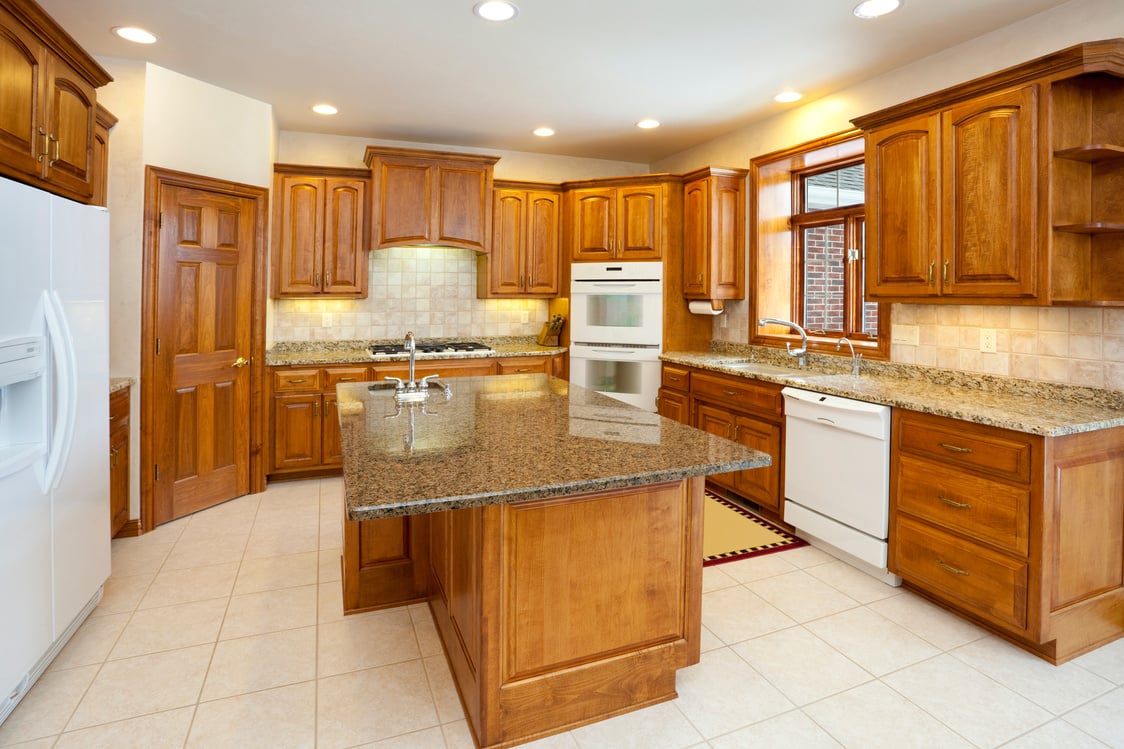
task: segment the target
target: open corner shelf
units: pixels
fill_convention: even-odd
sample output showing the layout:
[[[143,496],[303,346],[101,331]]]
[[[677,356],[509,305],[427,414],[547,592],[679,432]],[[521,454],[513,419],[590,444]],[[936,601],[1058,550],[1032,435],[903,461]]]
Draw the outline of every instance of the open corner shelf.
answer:
[[[1096,143],[1098,144],[1087,144],[1075,147],[1055,150],[1054,155],[1060,158],[1076,161],[1091,163],[1124,159],[1124,146]]]
[[[1076,234],[1086,234],[1091,235],[1124,233],[1124,223],[1110,222],[1087,222],[1089,223],[1067,224],[1054,226],[1054,230]]]

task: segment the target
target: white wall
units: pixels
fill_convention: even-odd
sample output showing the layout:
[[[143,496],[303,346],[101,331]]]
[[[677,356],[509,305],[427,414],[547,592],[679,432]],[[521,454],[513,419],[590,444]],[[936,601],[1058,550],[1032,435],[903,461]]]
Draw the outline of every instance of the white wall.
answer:
[[[653,163],[652,170],[679,173],[707,165],[748,167],[751,158],[853,127],[850,119],[1000,70],[1081,42],[1124,37],[1124,3],[1120,0],[1074,0],[1068,3],[948,49],[924,59]],[[903,325],[920,328],[919,345],[892,345],[893,361],[939,365],[946,368],[1124,390],[1124,310],[1067,311],[1046,309],[984,308],[973,306],[893,305],[894,330]],[[744,343],[748,338],[748,302],[727,304],[728,312],[714,320],[714,339]],[[997,354],[980,354],[975,342],[983,316],[997,329],[1001,348]]]

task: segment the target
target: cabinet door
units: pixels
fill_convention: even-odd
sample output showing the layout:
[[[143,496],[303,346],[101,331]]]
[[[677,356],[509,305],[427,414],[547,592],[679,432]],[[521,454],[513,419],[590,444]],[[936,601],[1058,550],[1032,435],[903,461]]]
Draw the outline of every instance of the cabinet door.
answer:
[[[45,80],[44,60],[46,53],[41,43],[4,9],[0,6],[0,70],[4,71],[0,78],[0,152],[0,168],[4,173],[39,177],[42,173],[42,162],[39,157],[45,152],[46,125],[40,118]]]
[[[704,402],[696,402],[694,418],[694,427],[715,435],[729,439],[733,438],[734,418],[727,409]],[[707,476],[708,480],[732,490],[736,491],[736,473],[723,473]]]
[[[662,189],[661,185],[618,188],[618,203],[619,219],[614,251],[615,257],[622,260],[657,260],[661,259],[662,213]]]
[[[526,290],[529,294],[555,296],[559,291],[560,235],[559,209],[560,195],[552,192],[529,192],[526,200],[525,229],[525,258]]]
[[[774,459],[770,466],[739,471],[735,475],[735,489],[739,494],[776,513],[780,513],[783,495],[781,481],[783,474],[783,461],[782,450],[783,440],[781,427],[773,424],[744,415],[736,414],[734,420],[734,440],[740,444],[769,454]]]
[[[431,224],[434,195],[433,166],[418,160],[382,158],[378,161],[373,170],[374,186],[374,217],[375,246],[380,248],[432,242]]]
[[[337,399],[336,394],[325,394],[322,398],[322,421],[321,425],[322,445],[322,466],[342,466],[342,457],[341,436],[338,418]]]
[[[129,426],[130,388],[114,391],[110,396],[109,408],[110,422],[109,432],[110,460],[110,537],[115,536],[128,521],[129,513],[129,447],[130,431]]]
[[[442,245],[465,248],[481,252],[486,252],[491,220],[491,187],[490,168],[469,166],[438,165],[436,178],[437,198],[434,242]]]
[[[321,395],[317,394],[274,395],[272,466],[274,470],[297,469],[315,469],[321,466]]]
[[[483,265],[478,265],[478,274],[483,269],[488,278],[487,295],[515,296],[524,290],[524,273],[522,262],[526,234],[524,229],[527,194],[520,190],[500,189],[495,191],[493,201],[492,247]]]
[[[1035,291],[1037,169],[1035,153],[1036,89],[1034,85],[975,99],[947,110],[942,116],[943,176],[942,293],[960,296],[1032,296]]]
[[[616,231],[616,191],[612,188],[585,188],[572,191],[573,211],[573,245],[571,249],[571,256],[573,261],[604,261],[613,259],[613,243]]]
[[[323,293],[344,296],[366,296],[368,261],[365,232],[366,184],[362,179],[328,178],[324,184],[323,233]]]
[[[282,295],[317,295],[321,289],[321,248],[323,244],[324,206],[323,197],[326,180],[319,178],[287,175],[282,177],[279,186],[281,204],[280,208],[281,220],[278,234],[273,241],[281,243],[275,270],[278,280],[277,292]]]
[[[935,115],[927,115],[868,132],[866,139],[866,228],[869,251],[866,292],[869,297],[881,298],[929,296],[938,294],[940,184],[939,175],[939,118]]]
[[[687,298],[706,299],[710,283],[708,275],[709,219],[708,212],[709,202],[709,179],[702,178],[689,182],[684,186],[683,235],[683,295]]]
[[[45,118],[47,123],[49,151],[46,161],[47,168],[44,176],[67,196],[88,203],[93,194],[93,136],[96,113],[95,87],[81,79],[67,64],[52,56],[49,61]]]
[[[657,410],[660,415],[674,420],[684,424],[689,424],[689,403],[687,395],[665,388],[661,388],[658,393],[657,404]]]

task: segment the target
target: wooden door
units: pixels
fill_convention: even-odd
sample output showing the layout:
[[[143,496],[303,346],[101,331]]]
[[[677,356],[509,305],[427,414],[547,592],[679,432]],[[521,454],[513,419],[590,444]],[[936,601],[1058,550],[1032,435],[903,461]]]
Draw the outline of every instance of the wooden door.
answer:
[[[936,114],[922,116],[869,132],[866,137],[866,224],[868,251],[866,292],[869,297],[878,298],[933,296],[939,294],[940,210],[939,118]]]
[[[322,289],[324,293],[341,296],[366,296],[368,265],[366,226],[366,181],[358,179],[327,178],[324,185],[322,265],[324,275]]]
[[[518,295],[523,289],[523,262],[525,236],[524,227],[527,193],[521,190],[497,189],[494,193],[493,205],[492,248],[486,259],[487,294],[492,295]]]
[[[661,260],[662,214],[662,185],[647,186],[623,187],[618,189],[618,224],[615,245],[615,257],[622,260]]]
[[[526,213],[525,265],[527,279],[526,290],[529,294],[554,296],[559,293],[560,232],[559,211],[560,196],[556,193],[532,191],[527,194]]]
[[[93,136],[96,112],[95,88],[79,77],[75,71],[59,59],[52,56],[49,60],[45,117],[47,124],[49,152],[46,161],[47,167],[44,176],[68,196],[87,203],[93,196]]]
[[[39,157],[44,151],[45,129],[42,137],[38,131],[46,125],[40,120],[45,77],[43,61],[46,53],[41,43],[19,22],[0,6],[0,69],[5,73],[0,78],[0,144],[0,161],[6,173],[14,173],[36,177],[42,174],[42,162]]]
[[[281,243],[275,260],[276,292],[280,295],[296,295],[305,296],[317,294],[321,291],[321,251],[324,235],[324,202],[325,179],[312,177],[284,175],[275,180],[278,202],[275,206],[280,218],[277,227],[277,234],[272,241]]]
[[[782,448],[783,442],[781,427],[761,420],[738,414],[734,420],[734,441],[745,446],[769,454],[773,459],[771,466],[740,471],[735,474],[734,488],[738,493],[765,508],[777,513],[781,511],[782,493],[781,484],[783,473]]]
[[[684,187],[683,208],[683,294],[685,298],[707,299],[710,282],[708,277],[709,219],[708,213],[709,199],[709,179],[701,178],[688,183]]]
[[[110,429],[110,537],[116,536],[129,519],[129,449],[130,431],[129,427],[130,389],[126,388],[111,393],[109,407]]]
[[[336,393],[322,395],[321,412],[321,423],[320,427],[321,443],[320,447],[321,461],[324,466],[342,466],[342,447]]]
[[[727,409],[699,401],[695,406],[694,427],[715,435],[729,439],[733,438],[734,418]],[[736,474],[728,473],[710,475],[707,479],[730,489],[735,489]]]
[[[613,245],[616,229],[616,191],[612,188],[586,188],[573,190],[571,194],[573,209],[573,245],[571,251],[572,261],[604,261],[613,259]]]
[[[321,406],[322,396],[318,394],[294,394],[290,395],[275,395],[273,399],[273,413],[272,470],[296,470],[321,468],[322,459],[322,425]]]
[[[657,408],[659,415],[666,417],[685,424],[689,424],[689,403],[687,395],[665,388],[661,388],[658,395]]]
[[[372,165],[373,189],[372,203],[375,238],[373,247],[382,248],[431,242],[433,238],[431,223],[434,196],[433,167],[422,159],[390,159],[382,158]]]
[[[1035,291],[1037,170],[1035,148],[1036,108],[1036,85],[967,101],[942,113],[943,176],[942,293],[960,296],[1032,296]]]
[[[158,209],[153,291],[155,296],[151,369],[147,405],[151,408],[152,422],[144,427],[151,435],[153,525],[165,522],[250,492],[251,436],[255,426],[251,410],[251,368],[247,365],[254,356],[255,274],[260,264],[264,189],[252,196],[227,193],[170,180],[152,189]]]
[[[436,230],[433,240],[437,244],[474,250],[480,252],[486,251],[491,229],[491,169],[485,167],[448,164],[439,164],[436,168],[436,200],[435,223],[431,228]]]

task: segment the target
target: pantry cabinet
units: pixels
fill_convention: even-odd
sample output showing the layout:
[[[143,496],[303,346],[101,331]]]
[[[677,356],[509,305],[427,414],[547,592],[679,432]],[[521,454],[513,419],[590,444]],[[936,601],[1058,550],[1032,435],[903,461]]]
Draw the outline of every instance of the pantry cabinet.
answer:
[[[372,248],[420,245],[435,245],[465,248],[479,252],[488,252],[491,235],[493,167],[500,157],[458,153],[375,147],[366,148],[364,160],[370,169],[371,181]]]
[[[683,296],[688,299],[703,300],[732,300],[744,298],[745,256],[744,230],[745,226],[745,201],[743,192],[747,170],[709,167],[684,176],[683,207]]]
[[[670,183],[679,181],[670,175],[646,175],[642,178],[621,178],[564,183],[569,227],[570,259],[575,262],[594,261],[659,260],[664,256],[666,246],[678,229],[678,211],[672,211],[670,201],[678,195]]]
[[[92,202],[95,185],[95,155],[96,89],[112,81],[108,73],[70,38],[39,6],[30,0],[6,0],[0,7],[0,120],[0,173],[80,202]]]
[[[510,182],[495,182],[493,193],[493,210],[490,252],[477,256],[477,296],[481,298],[510,297],[521,298],[556,297],[560,290],[561,194],[556,185]]]
[[[272,241],[273,279],[273,297],[325,297],[366,298],[368,269],[367,175],[364,171],[275,164],[274,189],[274,228]]]
[[[1124,428],[1046,437],[894,408],[891,453],[889,567],[913,589],[1052,662],[1060,663],[1123,635],[1124,624],[1118,615],[1124,608],[1124,450]]]

